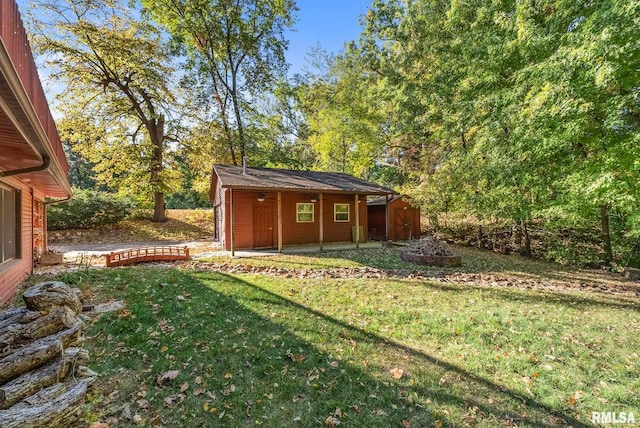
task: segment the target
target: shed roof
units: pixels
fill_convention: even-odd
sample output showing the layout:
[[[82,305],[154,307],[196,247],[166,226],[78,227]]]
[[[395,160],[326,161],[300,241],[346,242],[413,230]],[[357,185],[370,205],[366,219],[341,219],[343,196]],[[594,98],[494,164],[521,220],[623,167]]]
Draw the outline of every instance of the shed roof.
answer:
[[[376,197],[367,201],[367,205],[370,206],[383,206],[387,204],[386,198],[380,197]],[[387,202],[390,203],[394,202],[399,199],[403,198],[404,197],[400,195],[396,195]]]
[[[308,191],[332,193],[344,193],[378,195],[397,194],[392,189],[362,180],[347,174],[335,172],[301,171],[294,170],[248,167],[243,175],[243,168],[239,166],[217,164],[212,166],[222,188],[263,190],[268,191]]]

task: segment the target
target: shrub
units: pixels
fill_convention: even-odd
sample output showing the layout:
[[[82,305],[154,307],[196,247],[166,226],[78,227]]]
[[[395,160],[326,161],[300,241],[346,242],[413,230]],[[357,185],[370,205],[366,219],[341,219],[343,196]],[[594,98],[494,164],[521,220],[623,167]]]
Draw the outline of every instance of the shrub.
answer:
[[[134,208],[133,202],[126,198],[109,193],[91,190],[84,190],[74,189],[74,194],[71,200],[63,203],[50,205],[48,208],[48,228],[52,230],[71,229],[84,229],[104,225],[117,223],[127,218]]]

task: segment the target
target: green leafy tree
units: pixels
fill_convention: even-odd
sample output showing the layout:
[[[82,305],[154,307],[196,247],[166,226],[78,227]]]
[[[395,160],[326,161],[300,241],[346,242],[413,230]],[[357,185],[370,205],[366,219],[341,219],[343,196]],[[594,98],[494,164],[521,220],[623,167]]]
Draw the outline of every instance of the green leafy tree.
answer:
[[[34,45],[38,52],[46,54],[55,79],[66,85],[57,106],[65,114],[60,126],[62,137],[73,145],[73,149],[95,165],[98,180],[110,186],[152,194],[154,203],[153,221],[166,221],[164,195],[171,187],[172,172],[167,170],[167,117],[175,101],[175,93],[169,83],[174,73],[171,56],[162,39],[162,35],[155,27],[134,17],[135,13],[117,0],[69,0],[49,1],[34,1],[34,7],[41,12],[36,14],[31,26],[34,31]]]
[[[254,119],[254,100],[264,92],[271,92],[272,87],[287,70],[284,55],[287,44],[283,31],[293,24],[293,13],[296,9],[294,0],[141,0],[146,12],[169,31],[177,44],[185,49],[189,58],[189,68],[194,70],[200,84],[196,86],[202,91],[201,98],[208,108],[214,109],[218,123],[216,127],[222,129],[222,140],[215,140],[218,144],[223,142],[232,163],[237,165],[252,147],[251,140],[247,134],[247,127]]]

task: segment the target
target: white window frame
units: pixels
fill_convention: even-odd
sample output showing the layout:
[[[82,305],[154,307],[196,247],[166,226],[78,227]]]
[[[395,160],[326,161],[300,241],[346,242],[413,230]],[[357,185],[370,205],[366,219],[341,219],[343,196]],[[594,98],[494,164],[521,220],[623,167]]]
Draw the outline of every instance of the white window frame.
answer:
[[[315,218],[315,205],[312,203],[296,203],[296,222],[299,223],[313,223]],[[300,214],[309,214],[309,212],[307,211],[300,211],[300,208],[304,206],[311,206],[311,220],[301,220],[300,218]]]
[[[350,204],[348,203],[334,203],[334,222],[342,222],[346,223],[350,222]],[[338,212],[337,209],[338,206],[346,206],[348,211],[344,212]],[[348,218],[344,219],[339,219],[337,218],[338,214],[346,214]]]

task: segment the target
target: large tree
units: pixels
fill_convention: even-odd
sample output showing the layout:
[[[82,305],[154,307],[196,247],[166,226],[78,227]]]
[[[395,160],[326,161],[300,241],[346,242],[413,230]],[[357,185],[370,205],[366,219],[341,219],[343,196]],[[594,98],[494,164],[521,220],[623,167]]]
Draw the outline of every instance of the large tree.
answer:
[[[58,107],[66,118],[60,123],[63,138],[73,145],[73,149],[95,164],[99,179],[114,187],[143,189],[152,194],[154,203],[153,221],[166,221],[164,195],[169,188],[169,174],[166,169],[167,118],[176,99],[169,83],[174,73],[170,54],[163,41],[162,34],[153,26],[136,18],[137,13],[118,0],[36,0],[33,5],[39,13],[34,13],[31,27],[34,32],[34,46],[39,53],[47,54],[53,77],[66,87],[59,97]]]
[[[330,70],[334,78],[328,85],[312,87],[318,95],[327,88],[328,97],[315,97],[331,101],[309,116],[316,141],[347,142],[345,158],[352,157],[374,140],[366,135],[376,127],[359,128],[353,125],[359,116],[353,107],[371,105],[375,110],[374,120],[383,120],[374,135],[399,152],[400,166],[409,174],[414,186],[405,189],[434,213],[453,210],[485,220],[512,222],[526,238],[530,224],[543,225],[548,230],[575,227],[602,231],[601,262],[610,263],[616,254],[615,236],[637,237],[640,233],[637,220],[639,171],[637,142],[640,134],[638,69],[640,45],[635,35],[640,0],[620,1],[491,0],[374,0],[364,20],[365,29],[353,54],[359,56],[348,73],[340,72],[343,62],[334,62]],[[340,86],[355,88],[345,102],[341,102]],[[349,125],[342,128],[340,118],[346,118]]]
[[[252,120],[255,99],[265,92],[269,92],[286,71],[285,53],[287,42],[284,37],[284,30],[293,24],[295,0],[141,0],[146,12],[170,32],[178,44],[186,49],[190,59],[190,68],[195,71],[202,85],[192,85],[202,89],[204,106],[213,107],[223,133],[223,141],[232,163],[238,164],[250,149],[251,141],[247,134],[248,123]]]

